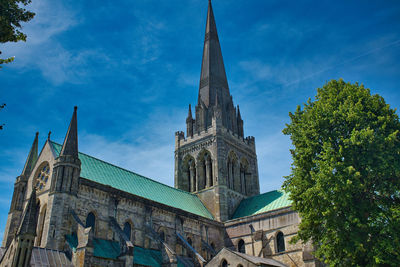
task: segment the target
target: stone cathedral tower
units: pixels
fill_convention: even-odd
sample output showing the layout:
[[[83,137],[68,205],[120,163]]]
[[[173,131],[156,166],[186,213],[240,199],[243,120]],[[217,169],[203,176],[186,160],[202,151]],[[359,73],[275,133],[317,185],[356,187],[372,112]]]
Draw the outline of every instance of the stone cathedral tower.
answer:
[[[259,183],[256,150],[254,137],[244,137],[243,122],[240,112],[239,106],[235,107],[230,93],[211,2],[209,0],[199,89],[198,102],[195,108],[195,118],[193,117],[190,104],[186,122],[187,126],[186,135],[182,132],[175,132],[175,187],[198,195],[204,204],[212,213],[217,221],[225,221],[229,219],[242,199],[251,196],[259,194]]]

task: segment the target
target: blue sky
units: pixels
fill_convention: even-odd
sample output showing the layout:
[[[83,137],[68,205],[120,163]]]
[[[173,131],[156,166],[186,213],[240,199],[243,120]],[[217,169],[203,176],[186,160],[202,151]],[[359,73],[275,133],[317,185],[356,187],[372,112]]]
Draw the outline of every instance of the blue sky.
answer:
[[[1,45],[3,56],[15,56],[15,61],[0,70],[0,101],[8,104],[0,114],[0,122],[6,124],[0,136],[0,233],[4,230],[12,194],[14,180],[20,173],[36,131],[40,132],[40,148],[44,144],[48,131],[52,130],[52,140],[62,143],[74,106],[78,104],[79,147],[81,151],[173,186],[174,131],[184,130],[188,103],[194,105],[197,101],[207,4],[207,0],[168,0],[72,1],[33,0],[30,9],[36,12],[36,17],[22,28],[28,36],[27,42]],[[213,6],[233,102],[240,105],[246,135],[256,136],[261,192],[273,190],[281,186],[284,176],[290,173],[290,139],[281,133],[288,120],[288,113],[317,93],[315,89],[332,79],[342,78],[346,81],[362,83],[374,93],[381,94],[394,109],[400,107],[400,1],[319,1],[213,0]]]

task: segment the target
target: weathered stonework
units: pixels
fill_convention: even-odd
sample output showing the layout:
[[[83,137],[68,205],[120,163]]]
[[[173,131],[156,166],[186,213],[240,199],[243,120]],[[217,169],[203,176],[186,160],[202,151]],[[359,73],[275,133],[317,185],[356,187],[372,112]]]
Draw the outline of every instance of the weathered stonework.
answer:
[[[244,137],[243,124],[239,108],[234,106],[227,80],[212,8],[209,2],[198,102],[193,119],[190,105],[186,125],[186,134],[178,131],[175,136],[175,190],[194,198],[202,208],[206,207],[213,216],[203,216],[160,202],[81,177],[81,163],[78,154],[77,112],[75,108],[61,151],[57,154],[49,137],[38,157],[37,152],[37,135],[21,175],[17,177],[1,250],[0,266],[29,266],[28,259],[25,265],[12,265],[21,258],[18,248],[24,249],[26,259],[35,248],[39,253],[56,252],[64,257],[67,266],[145,266],[137,262],[143,252],[157,254],[160,266],[176,267],[178,263],[188,266],[219,266],[224,260],[232,266],[297,266],[318,266],[318,262],[312,256],[313,247],[309,244],[289,244],[290,240],[297,234],[300,218],[289,206],[246,217],[232,219],[235,211],[242,200],[260,194],[256,149],[254,137]],[[37,214],[30,231],[18,232],[22,225],[21,218],[23,214],[33,214]],[[32,201],[32,193],[36,193],[36,206]]]

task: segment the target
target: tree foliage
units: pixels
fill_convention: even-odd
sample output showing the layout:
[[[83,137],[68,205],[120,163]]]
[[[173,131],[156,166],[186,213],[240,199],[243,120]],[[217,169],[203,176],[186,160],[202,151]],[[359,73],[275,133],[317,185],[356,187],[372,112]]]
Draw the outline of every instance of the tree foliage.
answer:
[[[0,104],[0,111],[7,105],[5,104]],[[4,124],[0,124],[0,130],[3,130],[4,126]]]
[[[27,36],[19,30],[22,29],[21,22],[27,22],[33,18],[35,14],[33,12],[27,11],[24,7],[31,3],[31,0],[0,0],[0,43],[26,41]],[[5,59],[0,59],[0,65],[6,63],[13,61],[13,57]]]
[[[291,121],[282,132],[290,137],[295,148],[291,150],[293,161],[291,174],[286,177],[283,188],[290,193],[294,209],[298,211],[301,217],[298,235],[295,240],[312,241],[316,249],[315,253],[318,258],[332,266],[400,266],[400,122],[395,110],[391,109],[381,96],[372,94],[363,85],[346,83],[342,80],[332,80],[319,89],[314,101],[308,100],[302,109],[299,105],[295,112],[290,114]]]

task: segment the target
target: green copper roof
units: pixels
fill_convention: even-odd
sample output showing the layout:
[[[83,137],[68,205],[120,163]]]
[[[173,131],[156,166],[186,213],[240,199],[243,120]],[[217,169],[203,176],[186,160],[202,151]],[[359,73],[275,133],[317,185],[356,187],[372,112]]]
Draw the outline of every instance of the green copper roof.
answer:
[[[73,233],[70,235],[65,235],[66,240],[70,247],[73,251],[74,252],[75,252],[78,245],[78,238],[76,234],[77,233]]]
[[[141,266],[161,267],[162,265],[162,256],[160,251],[158,250],[146,249],[139,247],[134,246],[134,264],[137,264]]]
[[[97,238],[93,238],[94,256],[104,258],[113,259],[117,259],[120,254],[120,246],[118,242],[114,241],[101,239]],[[78,245],[78,239],[76,233],[72,233],[71,235],[66,235],[65,237],[67,242],[72,250],[73,251],[75,252]]]
[[[118,242],[114,241],[107,240],[95,238],[93,238],[94,256],[99,257],[111,259],[117,259],[120,254],[120,246]]]
[[[234,219],[254,215],[274,210],[286,207],[291,206],[291,202],[289,199],[289,194],[279,190],[275,190],[259,195],[255,196],[242,200],[231,219]]]
[[[97,183],[110,186],[116,189],[160,203],[189,212],[206,218],[213,219],[212,215],[206,208],[197,196],[184,191],[163,184],[140,175],[113,165],[88,155],[79,152],[79,158],[81,161],[81,172],[80,176]],[[59,155],[62,147],[61,145],[53,142],[50,142],[57,156]]]

